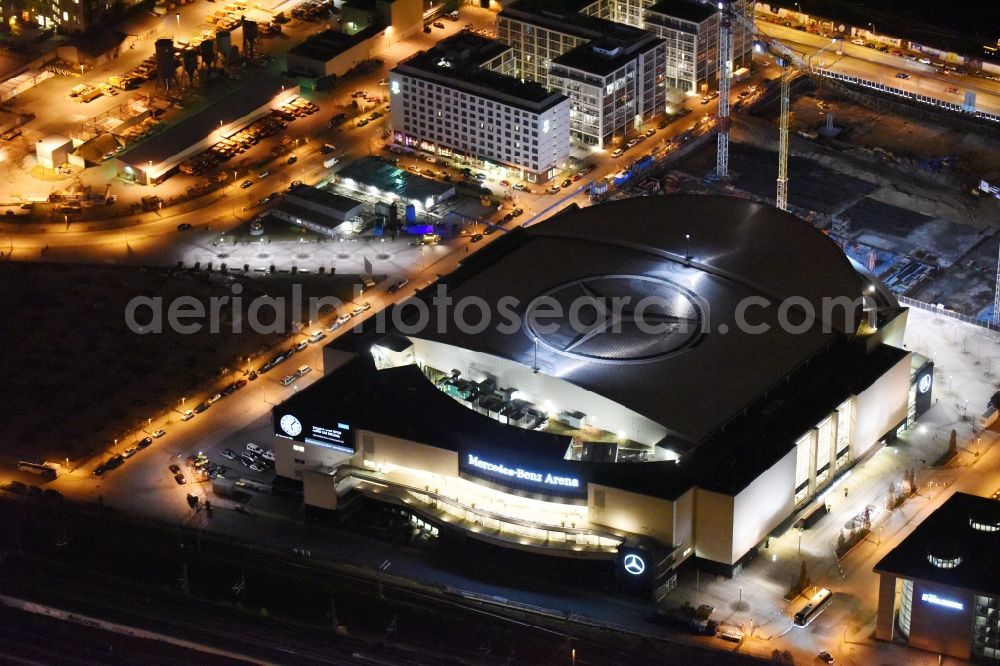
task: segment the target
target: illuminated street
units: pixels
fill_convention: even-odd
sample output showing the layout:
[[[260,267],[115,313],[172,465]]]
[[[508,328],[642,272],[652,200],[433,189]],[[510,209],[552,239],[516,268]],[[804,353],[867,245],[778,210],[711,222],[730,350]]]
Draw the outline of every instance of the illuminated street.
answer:
[[[0,644],[17,661],[183,661],[191,663],[582,664],[972,664],[999,660],[1000,578],[972,590],[970,566],[939,517],[971,501],[966,548],[1000,550],[1000,450],[995,422],[1000,409],[1000,141],[1000,37],[962,1],[940,19],[924,6],[857,0],[850,8],[685,1],[604,3],[279,0],[167,3],[11,0],[0,26],[0,247],[8,436],[0,448],[5,618]],[[931,98],[905,103],[879,86]]]

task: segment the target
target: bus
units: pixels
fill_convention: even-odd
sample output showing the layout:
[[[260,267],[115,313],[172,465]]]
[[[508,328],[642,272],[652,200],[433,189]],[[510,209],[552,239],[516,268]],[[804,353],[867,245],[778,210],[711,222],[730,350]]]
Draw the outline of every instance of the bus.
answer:
[[[800,611],[795,614],[794,619],[795,624],[801,626],[806,626],[828,606],[832,599],[832,592],[824,587],[818,591]]]

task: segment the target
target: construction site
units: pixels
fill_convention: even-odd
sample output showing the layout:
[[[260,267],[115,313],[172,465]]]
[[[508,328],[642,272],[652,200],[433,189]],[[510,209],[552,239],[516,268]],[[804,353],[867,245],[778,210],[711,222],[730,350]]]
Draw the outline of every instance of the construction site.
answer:
[[[991,326],[1000,325],[993,306],[1000,296],[1000,201],[979,185],[1000,172],[1000,128],[943,111],[904,104],[887,95],[813,75],[805,60],[778,41],[768,40],[767,49],[773,58],[755,63],[756,74],[764,73],[763,92],[738,101],[730,110],[730,76],[720,76],[720,102],[716,117],[703,119],[715,125],[715,142],[707,131],[688,144],[673,145],[656,167],[608,195],[612,198],[659,191],[725,192],[757,199],[794,212],[831,236],[849,256],[881,278],[897,295]],[[728,38],[726,29],[719,33],[723,64],[727,62]],[[728,24],[746,19],[740,15],[730,14]]]

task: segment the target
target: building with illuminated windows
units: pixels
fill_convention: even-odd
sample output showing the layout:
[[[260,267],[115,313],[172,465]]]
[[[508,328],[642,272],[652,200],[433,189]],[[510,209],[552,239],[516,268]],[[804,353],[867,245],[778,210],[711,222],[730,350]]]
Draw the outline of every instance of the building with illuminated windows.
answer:
[[[644,12],[643,27],[664,40],[666,45],[666,65],[665,74],[667,87],[689,93],[700,92],[704,89],[717,87],[719,67],[719,30],[721,22],[721,14],[714,5],[688,0],[661,0],[647,6]],[[732,72],[741,67],[749,66],[752,54],[752,34],[738,22],[732,21]],[[745,2],[733,2],[734,11],[745,11]]]
[[[6,0],[0,4],[4,22],[20,21],[27,24],[32,24],[43,29],[53,28],[63,34],[73,34],[83,32],[96,25],[99,19],[120,14],[125,10],[139,4],[139,0]]]
[[[890,293],[821,232],[788,213],[748,201],[717,196],[679,195],[628,199],[564,212],[541,223],[508,232],[409,300],[369,318],[360,331],[343,334],[324,348],[324,378],[274,408],[276,473],[302,485],[306,505],[335,512],[361,497],[394,505],[411,514],[414,525],[444,538],[468,538],[553,556],[608,560],[626,589],[667,592],[684,562],[695,559],[702,570],[733,575],[770,537],[908,424],[913,381],[929,396],[930,382],[911,372],[911,353],[900,347],[907,314]]]
[[[876,638],[884,640],[901,640],[912,646],[939,654],[985,662],[1000,661],[1000,570],[997,566],[997,555],[1000,551],[1000,501],[958,492],[952,495],[873,568],[880,576]]]
[[[398,64],[390,73],[391,124],[395,143],[447,156],[453,155],[469,159],[485,168],[492,166],[507,169],[530,182],[545,182],[562,170],[570,153],[569,100],[561,94],[546,89],[537,83],[525,82],[504,73],[511,63],[508,46],[468,33],[461,33]]]
[[[572,138],[586,145],[601,147],[611,144],[616,134],[621,137],[664,111],[666,102],[664,79],[666,50],[664,41],[648,33],[642,33],[639,39],[627,42],[609,38],[599,38],[580,45],[552,60],[548,78],[550,87],[571,99],[570,126]]]
[[[704,86],[716,88],[719,68],[718,45],[721,15],[716,3],[693,0],[584,0],[562,3],[557,7],[543,0],[519,0],[506,8],[497,16],[497,38],[514,49],[516,76],[554,87],[555,68],[560,57],[595,40],[620,40],[622,44],[635,43],[651,34],[663,41],[663,54],[655,63],[655,77],[668,95],[672,91],[687,93],[700,92]],[[750,64],[753,35],[739,21],[732,21],[733,70]],[[752,4],[744,0],[730,2],[732,11],[752,18]]]

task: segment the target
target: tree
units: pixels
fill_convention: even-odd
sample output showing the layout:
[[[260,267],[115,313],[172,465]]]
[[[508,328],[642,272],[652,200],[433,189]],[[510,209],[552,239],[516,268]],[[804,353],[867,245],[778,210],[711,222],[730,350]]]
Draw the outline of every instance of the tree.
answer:
[[[798,584],[798,590],[800,591],[805,589],[810,586],[811,582],[808,575],[807,566],[804,560],[801,563]]]
[[[836,550],[839,553],[843,552],[846,547],[846,539],[842,530],[841,530],[838,535]]]
[[[896,494],[896,485],[891,481],[887,493],[886,508],[890,511],[897,507],[896,506],[897,499]]]
[[[953,454],[957,453],[958,448],[957,445],[957,431],[953,429],[950,434],[948,448],[948,453]]]
[[[862,514],[862,526],[863,530],[867,531],[871,531],[871,512],[869,506],[866,506]]]

